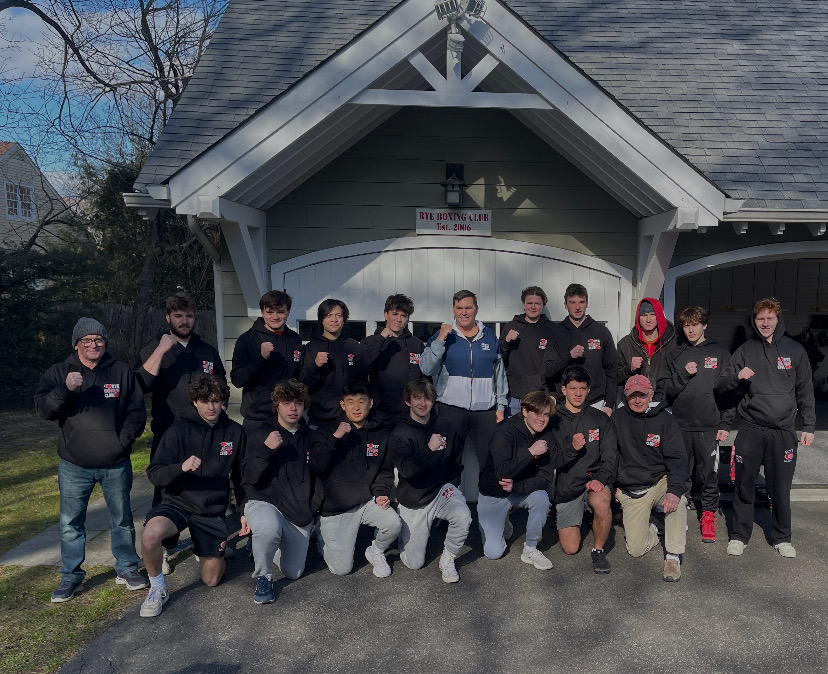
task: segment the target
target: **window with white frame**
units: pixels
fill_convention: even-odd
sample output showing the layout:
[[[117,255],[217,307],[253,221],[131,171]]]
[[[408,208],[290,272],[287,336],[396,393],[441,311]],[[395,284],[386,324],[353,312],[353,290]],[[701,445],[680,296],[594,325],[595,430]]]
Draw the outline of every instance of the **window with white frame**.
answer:
[[[7,217],[10,219],[30,221],[35,220],[34,190],[32,186],[5,182],[5,189],[6,207]]]

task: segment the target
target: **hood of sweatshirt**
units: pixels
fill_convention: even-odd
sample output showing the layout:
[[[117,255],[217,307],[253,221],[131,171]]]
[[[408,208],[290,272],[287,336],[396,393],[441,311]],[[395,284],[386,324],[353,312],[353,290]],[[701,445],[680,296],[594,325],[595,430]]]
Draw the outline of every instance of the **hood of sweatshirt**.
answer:
[[[561,321],[560,325],[564,328],[571,331],[578,330],[584,330],[594,323],[595,323],[594,319],[590,316],[586,315],[580,325],[575,326],[570,317],[568,315]]]
[[[774,330],[772,338],[772,343],[777,343],[785,334],[785,325],[783,315],[780,313],[778,317],[778,322]],[[761,342],[767,342],[767,340],[762,336],[757,327],[755,316],[751,317],[752,339]]]
[[[526,314],[518,314],[513,317],[512,321],[526,325],[533,325],[540,326],[550,322],[549,318],[543,313],[539,316],[538,320],[533,323],[529,322],[526,318]]]
[[[635,331],[641,344],[646,343],[639,321],[642,303],[646,301],[652,304],[656,315],[659,338],[663,339],[667,333],[668,322],[664,313],[663,308],[658,299],[644,297],[637,305],[635,316]],[[672,325],[669,326],[672,330]]]
[[[409,338],[413,336],[406,326],[399,337],[392,337],[392,339],[405,339]],[[374,335],[380,335],[385,328],[378,326],[375,330]]]

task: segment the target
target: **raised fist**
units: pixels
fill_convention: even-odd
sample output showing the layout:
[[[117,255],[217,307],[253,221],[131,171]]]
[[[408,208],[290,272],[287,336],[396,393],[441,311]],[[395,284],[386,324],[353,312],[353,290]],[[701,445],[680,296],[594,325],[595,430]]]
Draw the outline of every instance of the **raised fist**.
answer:
[[[394,337],[394,333],[391,329],[386,326],[379,335],[386,339]]]
[[[320,352],[316,354],[314,361],[316,366],[320,368],[328,363],[329,357],[328,352]]]
[[[429,440],[428,446],[431,451],[438,451],[443,449],[443,439],[441,435],[434,433]]]
[[[197,470],[200,466],[202,462],[200,458],[194,455],[188,458],[182,465],[182,472],[191,472]]]
[[[547,441],[542,440],[538,440],[529,447],[530,452],[533,456],[538,457],[542,455],[548,451]]]
[[[156,348],[162,354],[168,351],[177,344],[177,340],[169,333],[166,333],[162,335]]]
[[[68,390],[73,392],[77,390],[82,386],[83,380],[81,373],[77,372],[71,372],[67,375],[65,383]]]
[[[631,362],[631,371],[635,371],[639,370],[642,366],[643,362],[643,357],[639,357],[635,356],[637,357],[632,357]]]
[[[350,432],[351,428],[350,424],[346,422],[340,422],[340,423],[336,430],[334,431],[333,436],[338,439],[343,438],[346,434]]]
[[[438,338],[441,341],[445,341],[450,333],[451,333],[453,328],[451,324],[443,323],[441,326]]]
[[[685,366],[685,370],[686,370],[688,374],[692,375],[696,374],[698,370],[698,366],[697,363],[693,362],[688,362]]]
[[[283,437],[279,431],[272,431],[263,442],[270,450],[275,450],[283,444]]]
[[[516,330],[512,329],[510,329],[505,338],[505,342],[510,342],[514,340],[519,338],[520,333]]]
[[[749,380],[755,373],[751,368],[745,367],[739,371],[738,376],[737,374],[739,380]]]
[[[261,354],[263,358],[268,359],[275,348],[273,343],[269,341],[266,341],[261,344]]]
[[[583,345],[576,345],[570,350],[570,354],[571,358],[575,359],[579,358],[583,356],[585,350]]]
[[[583,433],[578,433],[573,436],[573,448],[576,450],[581,450],[585,446],[586,442],[585,437]]]

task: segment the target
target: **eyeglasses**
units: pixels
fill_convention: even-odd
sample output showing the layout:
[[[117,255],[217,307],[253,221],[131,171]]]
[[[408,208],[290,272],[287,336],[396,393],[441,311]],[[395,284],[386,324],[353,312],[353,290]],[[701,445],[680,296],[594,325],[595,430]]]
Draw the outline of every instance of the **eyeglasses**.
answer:
[[[94,345],[97,346],[103,346],[106,344],[106,340],[102,338],[84,338],[79,340],[79,342],[82,346],[87,347]]]

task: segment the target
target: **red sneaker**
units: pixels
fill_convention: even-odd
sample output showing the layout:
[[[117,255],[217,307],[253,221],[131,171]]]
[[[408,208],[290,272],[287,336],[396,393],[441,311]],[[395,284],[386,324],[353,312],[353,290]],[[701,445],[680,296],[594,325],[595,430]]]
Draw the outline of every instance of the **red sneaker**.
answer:
[[[716,539],[717,520],[714,512],[710,511],[704,511],[700,521],[701,535],[704,543],[714,543]]]

